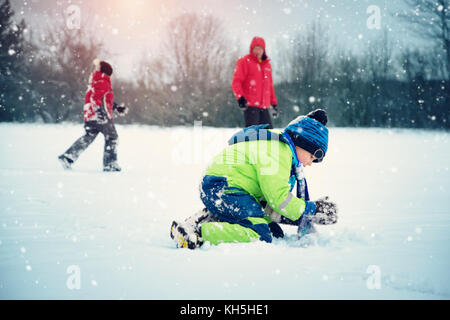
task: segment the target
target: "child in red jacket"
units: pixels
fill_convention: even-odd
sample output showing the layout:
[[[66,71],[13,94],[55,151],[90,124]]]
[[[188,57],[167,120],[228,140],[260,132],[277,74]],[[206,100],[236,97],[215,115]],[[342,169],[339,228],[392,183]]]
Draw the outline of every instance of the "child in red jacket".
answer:
[[[126,107],[117,105],[113,102],[114,96],[111,86],[111,82],[110,78],[113,72],[111,65],[106,62],[94,59],[95,70],[90,76],[88,89],[86,93],[83,113],[84,115],[84,123],[85,135],[80,138],[63,154],[58,157],[58,158],[65,169],[70,169],[72,165],[78,158],[81,154],[95,139],[100,132],[105,136],[105,142],[103,162],[103,171],[122,171],[117,162],[117,150],[118,136],[113,121],[113,111],[116,110],[119,114],[124,115],[127,111]]]

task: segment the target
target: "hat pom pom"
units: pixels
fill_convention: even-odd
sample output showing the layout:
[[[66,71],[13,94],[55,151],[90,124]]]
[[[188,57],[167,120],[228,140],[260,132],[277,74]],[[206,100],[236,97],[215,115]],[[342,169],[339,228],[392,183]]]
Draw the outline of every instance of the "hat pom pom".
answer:
[[[328,119],[327,115],[325,111],[321,109],[317,109],[307,114],[307,118],[308,117],[318,121],[319,122],[323,125],[325,126],[327,124],[328,120]]]
[[[101,61],[101,60],[97,58],[93,60],[93,64],[97,67],[100,65]]]

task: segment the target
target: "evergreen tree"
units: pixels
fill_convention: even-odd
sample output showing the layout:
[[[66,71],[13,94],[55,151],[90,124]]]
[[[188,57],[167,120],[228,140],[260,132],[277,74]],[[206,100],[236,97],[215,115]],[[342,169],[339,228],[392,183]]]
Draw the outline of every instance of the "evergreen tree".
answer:
[[[26,60],[25,56],[26,44],[24,37],[26,30],[26,25],[23,19],[18,25],[13,20],[14,13],[9,0],[5,0],[0,5],[0,121],[24,120],[26,111],[24,108],[24,95],[27,91],[27,78],[25,74],[26,68]]]

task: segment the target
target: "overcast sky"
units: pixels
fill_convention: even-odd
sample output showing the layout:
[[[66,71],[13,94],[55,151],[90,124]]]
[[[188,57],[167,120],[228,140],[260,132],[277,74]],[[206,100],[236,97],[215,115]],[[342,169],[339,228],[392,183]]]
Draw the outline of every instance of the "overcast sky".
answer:
[[[241,44],[242,54],[246,54],[252,37],[257,35],[265,37],[269,56],[279,42],[288,42],[294,34],[303,30],[308,23],[319,19],[330,29],[332,42],[356,51],[365,47],[368,41],[379,38],[383,31],[366,27],[370,14],[366,13],[369,6],[377,6],[381,13],[381,28],[388,28],[390,36],[399,45],[411,46],[420,43],[408,31],[410,26],[400,22],[392,15],[406,8],[403,0],[240,0],[72,0],[11,0],[12,4],[17,16],[23,16],[30,26],[39,31],[47,22],[63,16],[66,9],[71,5],[79,6],[82,21],[88,21],[95,26],[96,33],[103,41],[111,56],[107,57],[116,67],[116,71],[120,74],[128,76],[144,50],[152,51],[156,48],[168,22],[177,15],[186,12],[209,13],[222,19],[229,36]]]

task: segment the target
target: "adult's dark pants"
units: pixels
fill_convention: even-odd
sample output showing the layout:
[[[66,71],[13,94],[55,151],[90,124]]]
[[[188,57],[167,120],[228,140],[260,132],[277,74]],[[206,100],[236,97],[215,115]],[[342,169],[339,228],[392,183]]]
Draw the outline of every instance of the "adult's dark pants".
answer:
[[[249,127],[254,125],[269,124],[271,129],[273,126],[269,111],[269,109],[264,109],[256,107],[251,107],[250,105],[244,112],[245,123],[245,127]]]
[[[81,154],[82,152],[86,150],[89,146],[95,139],[99,133],[103,133],[105,140],[103,160],[103,166],[106,167],[112,164],[117,161],[117,153],[118,135],[113,122],[109,121],[105,123],[100,123],[93,121],[89,121],[84,123],[85,134],[77,140],[74,143],[64,154],[68,158],[75,162]]]

